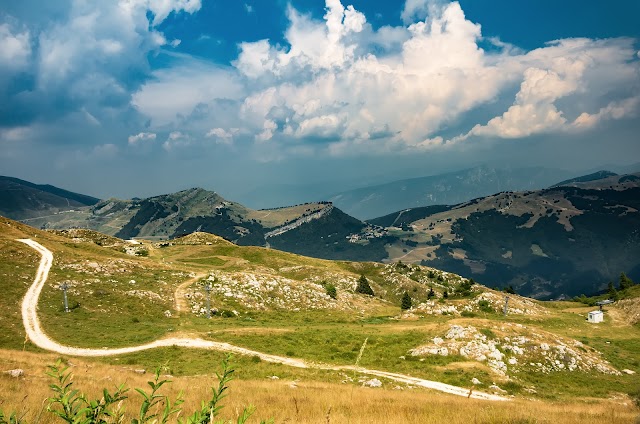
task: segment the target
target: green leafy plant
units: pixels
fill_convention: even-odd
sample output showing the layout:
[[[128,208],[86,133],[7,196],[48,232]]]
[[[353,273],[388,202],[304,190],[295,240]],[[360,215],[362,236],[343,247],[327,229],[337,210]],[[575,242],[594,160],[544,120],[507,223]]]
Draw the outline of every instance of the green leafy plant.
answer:
[[[0,424],[21,424],[23,421],[19,418],[15,412],[10,413],[7,417],[5,414],[1,409],[0,411]]]
[[[132,420],[132,424],[141,424],[149,422],[156,423],[166,423],[170,416],[177,414],[182,410],[178,407],[184,402],[181,392],[173,403],[173,405],[168,397],[157,393],[164,384],[172,382],[169,380],[160,380],[160,373],[161,367],[156,369],[154,380],[147,383],[151,387],[151,391],[148,393],[139,388],[134,389],[143,397],[143,401],[140,407],[138,417]],[[162,412],[158,411],[158,407],[163,405]]]
[[[124,394],[129,390],[122,385],[118,386],[113,394],[104,388],[102,398],[98,400],[90,400],[77,389],[73,389],[72,373],[67,371],[69,367],[64,367],[60,360],[53,365],[49,366],[49,370],[46,374],[57,381],[49,386],[55,394],[49,400],[47,410],[66,422],[72,424],[98,424],[110,422],[117,422],[122,413],[120,409],[113,406],[128,397]]]
[[[228,383],[233,380],[234,370],[230,363],[231,358],[229,354],[222,362],[222,372],[216,375],[218,379],[218,386],[212,388],[211,398],[207,401],[202,401],[200,408],[184,419],[179,419],[182,412],[181,406],[184,402],[183,393],[179,393],[174,401],[167,396],[160,393],[161,388],[172,381],[161,378],[160,371],[166,367],[156,369],[154,380],[146,382],[150,388],[148,392],[139,388],[134,389],[143,399],[137,416],[131,419],[130,424],[163,424],[171,421],[183,424],[245,424],[256,408],[248,406],[240,412],[235,421],[227,421],[217,418],[222,407],[221,401],[227,396],[229,388]],[[104,388],[100,400],[89,400],[80,390],[73,387],[72,375],[59,359],[54,365],[50,365],[46,374],[56,381],[49,386],[55,394],[48,401],[47,411],[55,415],[59,420],[71,424],[99,424],[124,423],[125,418],[122,403],[129,397],[125,394],[130,390],[123,385],[118,386],[112,394]],[[0,409],[0,424],[27,424],[14,412],[7,415]],[[273,420],[264,421],[260,424],[272,424]]]

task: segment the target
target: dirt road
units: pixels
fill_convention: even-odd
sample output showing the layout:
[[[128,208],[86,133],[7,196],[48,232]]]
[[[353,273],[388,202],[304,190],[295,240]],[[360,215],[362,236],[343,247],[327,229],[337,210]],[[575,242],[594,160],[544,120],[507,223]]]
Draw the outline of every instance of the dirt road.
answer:
[[[72,347],[59,344],[47,336],[42,329],[37,313],[38,299],[46,281],[53,262],[53,255],[51,251],[31,239],[21,239],[17,241],[21,241],[39,252],[42,256],[34,281],[28,290],[22,302],[22,318],[28,338],[37,346],[43,349],[66,355],[75,356],[95,357],[120,355],[160,347],[175,346],[191,348],[210,349],[244,355],[258,356],[265,361],[301,368],[311,368],[340,371],[355,371],[359,373],[383,378],[436,390],[451,394],[479,399],[497,401],[505,401],[510,399],[501,396],[475,391],[471,392],[467,389],[434,381],[421,379],[405,375],[351,366],[333,366],[325,364],[312,363],[297,359],[267,354],[224,343],[205,340],[198,338],[165,338],[141,345],[122,348],[104,349],[93,349]]]

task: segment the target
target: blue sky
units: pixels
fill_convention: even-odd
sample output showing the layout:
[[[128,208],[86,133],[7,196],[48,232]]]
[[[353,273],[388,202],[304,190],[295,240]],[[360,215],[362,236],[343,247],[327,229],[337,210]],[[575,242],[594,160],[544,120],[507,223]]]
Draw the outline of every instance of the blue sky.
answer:
[[[326,194],[361,185],[450,171],[480,164],[499,166],[545,166],[580,171],[604,165],[640,162],[638,114],[640,110],[639,2],[631,0],[594,1],[422,0],[391,1],[285,0],[122,0],[106,2],[59,0],[43,3],[30,0],[0,4],[0,170],[0,174],[48,183],[100,197],[148,196],[196,186],[214,189],[229,198],[251,204],[250,192],[269,185],[302,185]]]

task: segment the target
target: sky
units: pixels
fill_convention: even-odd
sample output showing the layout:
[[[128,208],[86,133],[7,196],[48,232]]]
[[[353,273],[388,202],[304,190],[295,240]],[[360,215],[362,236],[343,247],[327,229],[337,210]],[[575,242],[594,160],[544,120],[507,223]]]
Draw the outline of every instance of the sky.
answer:
[[[267,188],[295,186],[310,196],[405,178],[448,172],[482,164],[499,167],[541,166],[579,171],[606,165],[640,163],[640,24],[640,2],[633,0],[518,0],[350,0],[119,0],[107,1],[67,0],[0,2],[0,174],[57,186],[98,197],[144,197],[200,186],[251,206],[251,193]]]

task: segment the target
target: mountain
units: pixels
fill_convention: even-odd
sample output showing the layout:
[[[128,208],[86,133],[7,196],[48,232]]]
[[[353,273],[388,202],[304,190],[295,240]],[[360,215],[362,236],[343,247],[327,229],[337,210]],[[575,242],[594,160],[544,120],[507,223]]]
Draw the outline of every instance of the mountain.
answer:
[[[412,263],[433,266],[497,287],[513,286],[519,293],[539,298],[555,298],[594,293],[604,289],[608,280],[614,280],[623,271],[636,280],[640,277],[640,173],[596,179],[576,178],[568,185],[533,191],[500,193],[449,206],[435,205],[406,209],[364,222],[347,214],[330,202],[308,203],[289,207],[255,210],[225,199],[215,192],[197,188],[149,198],[126,200],[110,199],[63,213],[22,220],[33,226],[53,229],[86,228],[124,239],[136,237],[154,240],[170,240],[198,232],[213,233],[239,245],[262,246],[324,259]]]
[[[391,240],[383,229],[347,215],[328,202],[307,203],[295,206],[258,210],[253,210],[235,202],[228,201],[216,193],[199,188],[195,188],[174,193],[143,199],[130,200],[108,199],[89,207],[79,208],[73,212],[25,220],[29,224],[37,227],[50,229],[87,228],[124,239],[138,237],[150,239],[171,239],[199,231],[215,234],[240,245],[269,246],[281,250],[328,259],[371,260],[384,260],[387,255],[384,245]]]
[[[565,186],[572,185],[575,183],[581,183],[594,181],[599,180],[618,175],[618,174],[606,170],[602,170],[586,175],[569,179],[558,183],[551,186],[552,187]]]
[[[387,234],[398,237],[398,241],[387,246],[389,260],[427,264],[499,287],[512,286],[520,293],[539,298],[557,298],[598,292],[604,289],[608,280],[615,280],[623,270],[634,278],[640,278],[640,173],[588,181],[571,183],[575,186],[560,186],[542,190],[521,192],[505,192],[477,199],[438,211],[435,207],[404,210],[368,222],[373,224],[390,226]]]
[[[96,204],[100,199],[89,196],[72,192],[50,185],[39,185],[13,177],[0,176],[0,215],[14,219],[24,219],[54,214]]]
[[[341,192],[328,199],[347,214],[362,219],[371,219],[402,209],[441,204],[457,204],[475,198],[509,190],[527,190],[544,188],[558,181],[573,176],[568,171],[536,167],[517,169],[500,169],[483,166],[456,172],[403,180]]]

